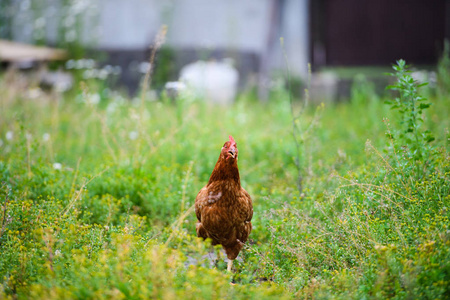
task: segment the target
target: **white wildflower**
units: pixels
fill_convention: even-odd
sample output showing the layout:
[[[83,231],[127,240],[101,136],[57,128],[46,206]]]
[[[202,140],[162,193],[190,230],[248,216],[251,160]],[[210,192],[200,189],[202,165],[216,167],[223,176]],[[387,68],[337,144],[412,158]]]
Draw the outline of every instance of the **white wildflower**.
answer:
[[[62,254],[61,250],[57,249],[55,252],[55,256],[61,256]]]
[[[44,133],[42,138],[44,142],[48,142],[50,139],[50,134],[48,133]]]
[[[137,112],[138,111],[132,110],[134,111],[131,111],[130,115],[130,119],[135,120],[139,120],[140,116],[139,115]]]
[[[32,88],[30,89],[29,89],[27,94],[28,98],[32,99],[36,99],[40,97],[41,95],[42,97],[42,90],[39,88]]]
[[[65,33],[65,40],[68,42],[74,42],[76,39],[76,31],[74,30],[69,30],[69,31]]]
[[[61,170],[62,168],[62,164],[60,163],[55,162],[53,165],[53,168],[56,170]]]
[[[104,70],[106,69],[102,69],[98,71],[97,77],[102,80],[106,79],[108,76],[108,71]]]
[[[71,59],[67,61],[66,64],[66,69],[73,69],[76,65],[76,61],[72,59]]]
[[[106,109],[106,110],[108,114],[112,114],[116,109],[118,105],[116,102],[112,102],[110,103],[109,103]]]
[[[129,138],[132,140],[136,140],[138,136],[138,132],[134,131],[131,131],[129,134]]]
[[[151,67],[151,63],[147,62],[141,62],[138,67],[140,73],[144,73],[144,74],[148,72],[149,71]]]
[[[13,139],[13,135],[14,136],[12,131],[8,131],[5,136],[8,141],[9,139],[9,141]]]
[[[84,64],[85,66],[85,59],[78,59],[80,60],[76,60],[75,63],[75,68],[78,69],[83,69],[85,68]]]
[[[93,105],[97,105],[100,101],[101,99],[99,94],[95,93],[96,94],[92,94],[88,95],[88,97],[87,102],[93,104]]]
[[[93,70],[89,69],[84,71],[82,76],[83,76],[84,79],[89,79],[93,77],[94,77],[95,73],[94,75],[95,71]]]
[[[94,69],[96,64],[94,60],[92,59],[81,59],[77,61],[77,69]]]
[[[103,67],[103,69],[106,73],[107,71],[107,74],[111,74],[113,71],[113,67],[111,65],[107,65]]]

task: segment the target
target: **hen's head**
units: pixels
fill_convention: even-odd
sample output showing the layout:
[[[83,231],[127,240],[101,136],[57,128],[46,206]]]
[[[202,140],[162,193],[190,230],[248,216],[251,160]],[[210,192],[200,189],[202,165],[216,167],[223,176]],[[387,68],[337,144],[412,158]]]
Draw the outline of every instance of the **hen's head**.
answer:
[[[237,160],[238,156],[238,152],[237,145],[233,137],[230,134],[229,139],[229,140],[225,142],[223,146],[221,151],[221,155],[224,159],[229,160],[229,159],[233,160]]]

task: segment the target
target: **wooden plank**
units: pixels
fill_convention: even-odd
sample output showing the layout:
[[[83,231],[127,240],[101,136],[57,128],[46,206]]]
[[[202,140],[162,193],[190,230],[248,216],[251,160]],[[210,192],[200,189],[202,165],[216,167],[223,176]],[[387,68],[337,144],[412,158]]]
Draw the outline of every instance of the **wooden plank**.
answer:
[[[4,40],[0,40],[0,61],[5,62],[9,62],[16,63],[14,62],[33,61],[46,61],[63,60],[67,58],[67,53],[65,50],[46,47],[35,46],[26,44],[20,43]]]

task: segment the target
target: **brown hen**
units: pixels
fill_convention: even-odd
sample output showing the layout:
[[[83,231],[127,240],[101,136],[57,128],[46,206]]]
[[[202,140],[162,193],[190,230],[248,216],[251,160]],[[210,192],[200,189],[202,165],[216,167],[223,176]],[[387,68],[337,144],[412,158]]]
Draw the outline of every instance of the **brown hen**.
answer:
[[[223,246],[229,260],[227,270],[231,271],[233,261],[238,255],[244,244],[247,240],[252,228],[251,220],[253,215],[252,199],[245,189],[241,187],[238,167],[237,163],[238,157],[238,151],[236,143],[230,134],[229,139],[223,146],[219,157],[214,169],[206,186],[201,189],[196,198],[195,203],[195,210],[198,221],[196,225],[197,235],[203,239],[210,238],[213,245],[220,244]]]

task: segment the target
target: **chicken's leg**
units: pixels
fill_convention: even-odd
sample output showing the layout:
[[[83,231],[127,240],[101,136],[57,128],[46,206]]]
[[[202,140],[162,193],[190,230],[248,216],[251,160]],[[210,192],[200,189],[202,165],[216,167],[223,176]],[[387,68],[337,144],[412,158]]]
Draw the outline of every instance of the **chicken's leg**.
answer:
[[[231,272],[232,264],[233,264],[233,260],[229,259],[228,258],[227,271],[230,272]]]

